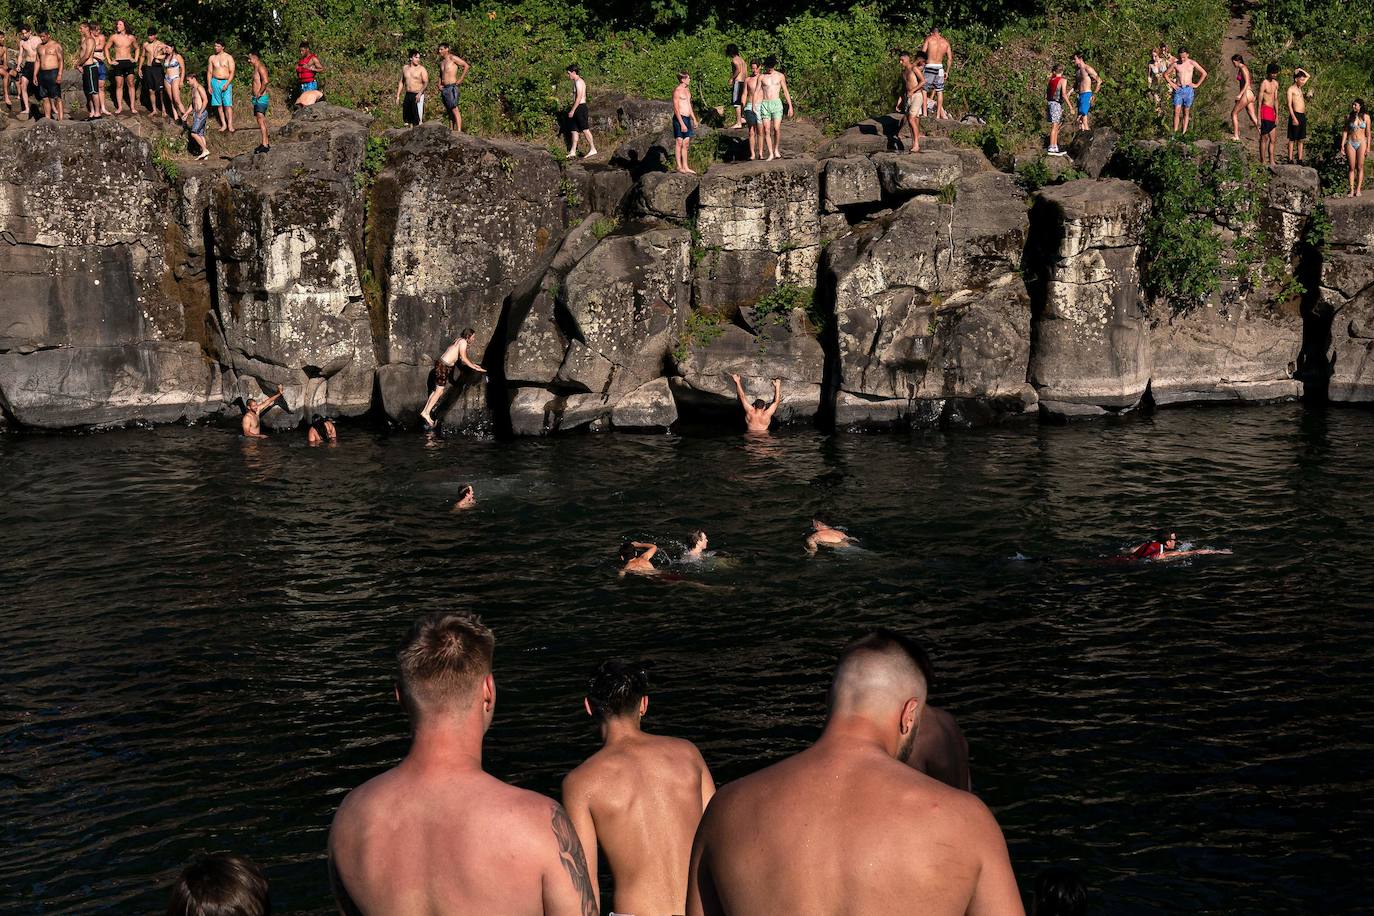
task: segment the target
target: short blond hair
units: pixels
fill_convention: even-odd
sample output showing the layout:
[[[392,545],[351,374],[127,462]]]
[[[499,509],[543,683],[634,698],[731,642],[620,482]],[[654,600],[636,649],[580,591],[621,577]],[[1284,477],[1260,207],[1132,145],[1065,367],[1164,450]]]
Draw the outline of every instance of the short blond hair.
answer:
[[[416,621],[397,655],[399,673],[398,682],[402,699],[412,716],[422,709],[468,705],[477,686],[491,671],[495,640],[494,634],[474,613],[463,611],[427,613]]]

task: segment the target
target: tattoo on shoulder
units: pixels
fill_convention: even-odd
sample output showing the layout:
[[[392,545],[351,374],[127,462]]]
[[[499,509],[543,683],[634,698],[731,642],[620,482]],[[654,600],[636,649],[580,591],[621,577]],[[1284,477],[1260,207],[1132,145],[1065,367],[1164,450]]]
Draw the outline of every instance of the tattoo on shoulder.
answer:
[[[558,804],[553,804],[552,829],[559,848],[560,862],[579,895],[584,916],[598,916],[598,910],[584,852],[573,825],[564,808]]]

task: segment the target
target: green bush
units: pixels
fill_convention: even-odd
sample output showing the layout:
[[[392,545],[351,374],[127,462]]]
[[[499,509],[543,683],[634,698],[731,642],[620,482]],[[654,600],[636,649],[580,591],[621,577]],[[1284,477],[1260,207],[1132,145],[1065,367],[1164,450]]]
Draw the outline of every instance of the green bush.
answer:
[[[678,366],[683,366],[691,359],[694,348],[707,346],[723,334],[727,323],[724,318],[709,312],[701,311],[690,314],[671,354]]]

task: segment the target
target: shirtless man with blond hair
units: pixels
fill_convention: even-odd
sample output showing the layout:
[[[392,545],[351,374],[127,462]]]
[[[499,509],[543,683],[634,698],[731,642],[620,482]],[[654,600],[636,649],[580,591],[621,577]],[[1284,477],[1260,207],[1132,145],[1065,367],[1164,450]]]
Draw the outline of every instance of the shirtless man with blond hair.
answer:
[[[876,630],[849,644],[841,655],[830,690],[828,719],[820,737],[813,746],[779,763],[722,787],[709,804],[694,842],[689,873],[687,916],[766,916],[803,913],[813,916],[923,914],[927,916],[1021,916],[1023,909],[1001,831],[990,811],[973,795],[950,788],[903,763],[915,741],[926,706],[926,677],[920,666],[921,652],[909,639],[887,630]]]
[[[897,111],[903,115],[903,122],[897,130],[897,142],[900,147],[901,131],[902,126],[909,126],[912,136],[912,142],[908,152],[916,153],[920,151],[919,120],[924,111],[925,105],[924,78],[923,73],[924,55],[913,61],[910,54],[902,52],[899,57],[902,89],[897,101]]]
[[[767,434],[773,417],[780,403],[781,378],[773,378],[773,401],[767,404],[761,399],[753,399],[752,404],[745,393],[739,374],[731,374],[739,402],[744,410],[747,433],[755,434]]]
[[[482,744],[494,715],[496,692],[492,670],[495,637],[474,614],[455,611],[426,614],[417,621],[398,654],[397,697],[407,712],[412,730],[411,748],[400,764],[363,784],[344,799],[333,820],[328,845],[331,881],[340,913],[380,916],[421,913],[544,914],[551,916],[598,916],[595,893],[578,836],[563,807],[547,797],[506,784],[482,769]]]
[[[687,869],[693,838],[703,811],[716,789],[708,768],[698,749],[690,741],[646,733],[641,726],[649,707],[647,671],[643,665],[615,658],[600,665],[589,681],[583,706],[596,723],[604,746],[568,775],[562,783],[562,798],[586,854],[591,884],[596,888],[600,848],[615,879],[614,913],[638,916],[669,916],[686,911]]]

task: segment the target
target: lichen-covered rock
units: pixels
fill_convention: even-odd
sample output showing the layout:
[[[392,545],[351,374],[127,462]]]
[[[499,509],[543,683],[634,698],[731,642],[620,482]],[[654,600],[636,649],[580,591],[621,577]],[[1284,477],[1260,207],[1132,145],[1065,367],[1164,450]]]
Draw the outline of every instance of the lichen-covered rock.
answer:
[[[859,156],[828,158],[824,165],[824,185],[825,203],[828,208],[835,208],[876,203],[882,199],[882,187],[878,177],[878,170],[870,158]]]
[[[214,190],[209,212],[217,288],[217,315],[228,351],[229,366],[240,380],[251,379],[257,384],[230,393],[248,397],[281,384],[298,393],[288,400],[291,411],[272,410],[263,420],[275,426],[291,425],[310,413],[364,414],[371,405],[377,359],[361,278],[363,205],[354,177],[363,164],[370,118],[344,108],[316,106],[301,111],[275,137],[271,156],[247,154],[235,158]]]
[[[427,368],[466,326],[477,332],[470,356],[483,364],[509,295],[554,252],[563,238],[568,214],[563,173],[547,150],[527,144],[489,141],[450,131],[438,123],[405,132],[390,143],[387,161],[372,190],[369,258],[373,274],[382,280],[385,362]],[[445,415],[454,425],[486,421],[485,400],[457,399]],[[474,404],[474,415],[460,414],[460,405]]]
[[[636,212],[642,215],[673,220],[686,220],[695,213],[696,193],[700,176],[671,172],[648,172],[636,181],[633,206]]]
[[[621,397],[615,404],[611,412],[612,423],[617,429],[645,430],[666,429],[676,422],[678,413],[667,378],[655,378]]]
[[[1328,199],[1324,204],[1331,223],[1321,273],[1319,300],[1313,320],[1331,323],[1326,356],[1329,368],[1328,397],[1337,402],[1374,402],[1374,197]]]
[[[1036,244],[1034,268],[1040,276],[1040,300],[1034,322],[1030,381],[1037,389],[1042,408],[1051,413],[1066,415],[1092,415],[1137,405],[1150,380],[1149,328],[1140,287],[1138,264],[1143,228],[1149,206],[1147,195],[1133,183],[1119,180],[1095,181],[1084,179],[1042,189],[1037,195],[1032,215],[1032,236]]]
[[[1078,131],[1069,145],[1068,152],[1075,167],[1094,179],[1099,179],[1114,157],[1120,137],[1113,129],[1100,127],[1089,131]]]
[[[1240,303],[1221,307],[1205,305],[1184,313],[1167,314],[1150,323],[1151,368],[1150,391],[1155,405],[1207,401],[1259,401],[1298,397],[1302,394],[1302,384],[1294,378],[1303,335],[1302,319],[1295,306],[1255,307]]]
[[[913,198],[895,212],[834,242],[829,248],[828,267],[833,280],[840,392],[856,396],[837,401],[837,421],[848,425],[868,420],[913,419],[928,411],[920,402],[935,399],[981,399],[1003,403],[1018,412],[1031,397],[1026,385],[1030,307],[1019,267],[1028,229],[1024,195],[1010,177],[994,171],[959,180],[950,203],[928,194]],[[854,410],[841,416],[847,404]]]
[[[1315,169],[1296,165],[1276,165],[1269,167],[1270,177],[1263,208],[1259,214],[1258,223],[1271,249],[1265,255],[1278,256],[1291,264],[1295,260],[1311,217],[1321,197],[1319,176]]]
[[[951,153],[923,151],[919,153],[880,153],[871,158],[876,167],[884,196],[902,200],[915,194],[937,194],[957,182],[963,174],[963,166],[958,156]]]
[[[166,182],[154,166],[149,145],[114,122],[46,121],[0,135],[0,285],[0,399],[22,425],[55,427],[200,417],[223,407],[218,374],[195,342],[205,333],[201,314],[190,322],[170,282],[167,258],[169,228]]]
[[[676,375],[670,380],[680,409],[704,415],[742,417],[731,375],[738,374],[748,394],[772,402],[772,378],[782,378],[781,400],[776,417],[782,423],[814,419],[821,407],[825,356],[814,329],[798,311],[786,317],[767,321],[754,333],[733,324],[726,324],[715,339],[687,347],[676,363]]]

